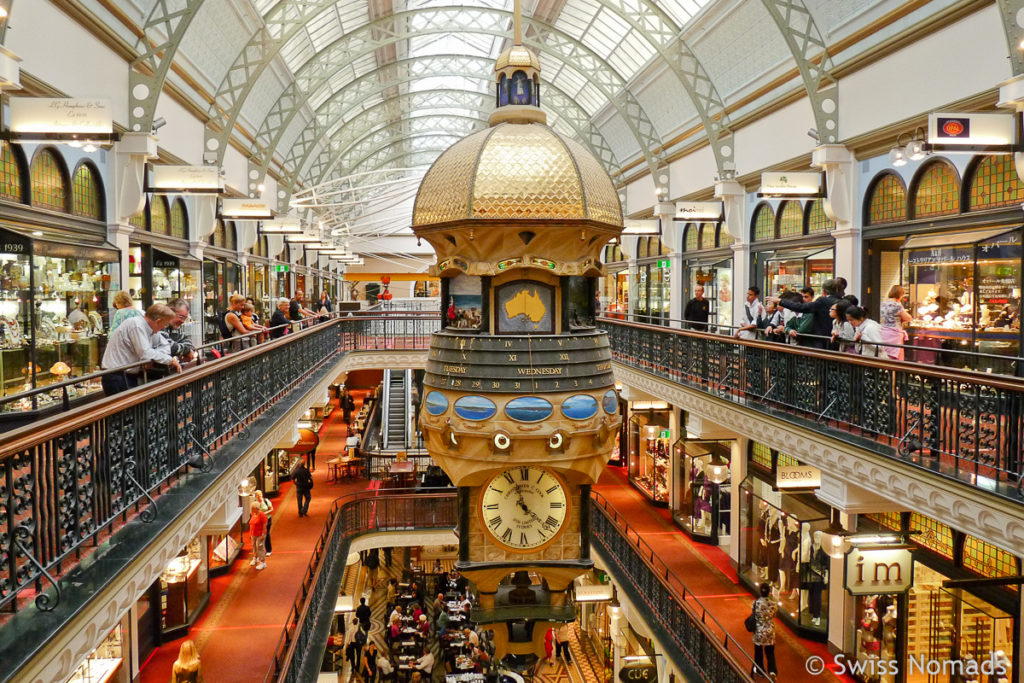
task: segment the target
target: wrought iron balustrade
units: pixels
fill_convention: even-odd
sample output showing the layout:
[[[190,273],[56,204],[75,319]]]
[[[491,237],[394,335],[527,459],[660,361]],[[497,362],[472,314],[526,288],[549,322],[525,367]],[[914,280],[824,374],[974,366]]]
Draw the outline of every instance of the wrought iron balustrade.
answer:
[[[793,346],[786,344],[741,340],[725,336],[601,318],[598,325],[609,333],[614,361],[773,416],[803,424],[874,451],[1015,500],[1024,500],[1024,379]]]
[[[34,599],[36,608],[49,611],[60,599],[62,578],[130,521],[150,522],[158,516],[161,496],[171,489],[192,466],[206,472],[222,447],[233,440],[250,438],[248,426],[310,377],[345,353],[373,348],[394,349],[428,348],[430,333],[439,327],[439,317],[393,317],[385,318],[338,318],[144,386],[100,400],[7,433],[0,437],[0,612],[19,612]]]
[[[682,671],[685,679],[731,683],[751,680],[748,674],[756,668],[750,655],[662,560],[654,549],[599,492],[591,492],[591,503],[596,513],[592,515],[591,540],[633,604],[641,610],[648,626],[655,632],[659,640],[670,651],[665,653]]]
[[[285,624],[285,628],[275,652],[273,665],[266,678],[267,682],[289,683],[315,680],[322,661],[351,541],[360,535],[374,532],[437,529],[454,529],[458,520],[457,494],[451,489],[435,492],[407,489],[397,489],[388,492],[368,491],[346,495],[334,501],[323,531],[315,547],[309,566]]]

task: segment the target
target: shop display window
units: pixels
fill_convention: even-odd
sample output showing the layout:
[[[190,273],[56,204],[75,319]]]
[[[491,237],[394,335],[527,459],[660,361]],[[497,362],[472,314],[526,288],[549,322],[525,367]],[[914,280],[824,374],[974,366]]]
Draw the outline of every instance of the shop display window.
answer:
[[[688,440],[684,438],[675,443],[676,462],[680,468],[679,479],[682,489],[677,508],[673,513],[675,521],[694,538],[717,544],[730,534],[731,491],[730,487],[731,469],[730,471],[732,441],[720,440]]]
[[[793,495],[774,491],[771,484],[756,477],[748,477],[740,487],[740,577],[752,590],[764,582],[772,584],[772,593],[779,603],[779,616],[787,622],[813,633],[827,634],[831,558],[821,544],[829,522],[826,514]]]
[[[125,650],[129,645],[127,630],[119,623],[99,645],[74,671],[65,683],[108,683],[128,681],[129,675],[124,666]]]
[[[433,281],[416,281],[415,283],[413,296],[419,298],[436,298],[440,296],[440,282],[435,280]]]
[[[916,189],[913,196],[914,212],[913,218],[923,218],[955,214],[959,212],[960,186],[959,180],[956,170],[947,162],[939,160],[928,164],[921,173],[916,182]]]
[[[868,222],[872,225],[901,222],[907,220],[907,211],[906,190],[902,179],[894,173],[885,173],[875,181],[871,191],[871,196],[868,206]]]
[[[669,413],[667,409],[638,413],[634,414],[630,419],[629,445],[630,449],[629,466],[629,480],[657,505],[667,506],[669,502],[669,468],[671,448],[670,432],[668,428]]]
[[[958,349],[1003,356],[1018,357],[1020,350],[1021,261],[1022,257],[1021,228],[1011,230],[993,229],[910,237],[902,248],[902,276],[912,320],[909,327],[910,344],[937,349]],[[947,360],[939,351],[933,354],[918,352],[918,361],[965,364],[964,358],[951,355]],[[978,359],[979,369],[1005,370],[996,359]]]
[[[818,248],[777,254],[765,261],[765,291],[775,295],[785,291],[798,291],[803,287],[808,285],[814,288],[816,295],[820,294],[825,283],[834,276],[834,252],[832,248],[822,249]]]
[[[607,299],[605,304],[604,315],[614,318],[624,319],[628,312],[629,290],[629,280],[627,270],[623,269],[610,272],[605,276],[605,295]]]
[[[192,540],[181,554],[170,561],[159,579],[161,603],[161,629],[165,635],[190,626],[206,604],[209,592],[208,564],[206,556],[207,548],[199,536]]]
[[[203,289],[203,295],[204,341],[209,342],[220,340],[220,330],[217,318],[218,314],[226,309],[226,301],[224,289],[224,264],[217,260],[204,258],[202,265]]]
[[[239,553],[244,543],[242,528],[242,517],[240,513],[238,519],[226,534],[206,536],[210,571],[230,566]]]
[[[89,374],[98,371],[105,346],[112,263],[116,260],[117,251],[33,240],[8,230],[0,230],[0,351],[0,374],[3,396],[15,394],[25,390]],[[43,394],[4,405],[5,411],[22,411],[54,405],[63,399],[57,395]],[[74,398],[100,389],[98,382],[69,388],[70,397]],[[80,253],[84,258],[65,258],[67,253]]]
[[[693,297],[695,291],[698,286],[704,287],[704,296],[709,302],[709,326],[719,325],[730,326],[732,319],[732,258],[723,260],[689,262],[686,267],[687,279],[687,300]]]
[[[879,683],[896,683],[896,675],[892,673],[888,664],[881,666],[881,661],[892,662],[897,660],[897,648],[900,635],[899,602],[894,595],[865,595],[855,598],[855,606],[853,655],[855,660],[863,667],[862,671],[874,673],[873,680]]]

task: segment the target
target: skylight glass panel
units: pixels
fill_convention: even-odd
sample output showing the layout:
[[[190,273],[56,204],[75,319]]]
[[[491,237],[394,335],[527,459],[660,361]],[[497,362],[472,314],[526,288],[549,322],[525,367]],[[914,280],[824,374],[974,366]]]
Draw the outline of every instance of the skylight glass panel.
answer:
[[[589,28],[594,16],[600,11],[601,6],[592,0],[574,0],[574,2],[567,3],[558,16],[555,22],[555,26],[571,36],[580,36]]]
[[[608,60],[617,71],[630,79],[647,63],[654,57],[655,51],[649,42],[635,30],[630,30],[614,49],[610,51]]]
[[[708,4],[712,0],[657,0],[658,6],[670,16],[677,24],[680,28],[686,25],[702,8]]]

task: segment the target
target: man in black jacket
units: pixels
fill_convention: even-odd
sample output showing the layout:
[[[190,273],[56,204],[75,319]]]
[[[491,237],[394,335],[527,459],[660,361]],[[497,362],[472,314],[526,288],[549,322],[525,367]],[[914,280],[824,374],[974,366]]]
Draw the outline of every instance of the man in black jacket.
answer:
[[[793,301],[783,300],[776,296],[770,298],[784,308],[797,312],[814,316],[810,334],[820,337],[808,340],[808,346],[819,348],[826,348],[832,331],[832,323],[829,314],[829,310],[838,299],[836,295],[837,287],[836,281],[830,279],[824,284],[822,295],[813,301],[800,303]]]
[[[184,323],[188,320],[190,313],[189,304],[181,298],[177,298],[168,302],[167,306],[174,312],[175,316],[171,321],[169,325],[155,335],[153,341],[155,347],[159,348],[168,355],[184,363],[194,360],[196,355],[194,343],[184,330]],[[165,377],[170,373],[167,365],[155,364],[146,371],[148,379],[153,379]]]
[[[288,316],[290,300],[282,297],[277,302],[277,308],[272,315],[269,323],[271,339],[277,339],[285,335],[289,329],[290,321]]]
[[[308,509],[311,499],[311,492],[314,482],[311,474],[304,463],[300,462],[293,472],[292,479],[296,489],[296,495],[300,517],[308,516]]]
[[[683,317],[689,323],[686,327],[697,330],[707,331],[710,309],[710,302],[704,298],[704,286],[697,286],[695,290],[695,296],[686,304]]]

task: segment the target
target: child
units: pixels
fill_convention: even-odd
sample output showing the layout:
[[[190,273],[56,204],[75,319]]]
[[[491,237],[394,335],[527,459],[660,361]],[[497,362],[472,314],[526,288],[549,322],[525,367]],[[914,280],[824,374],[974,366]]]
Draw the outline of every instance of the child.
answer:
[[[241,319],[242,324],[248,332],[261,332],[255,339],[261,342],[264,340],[265,332],[267,328],[261,325],[256,324],[254,320],[255,308],[253,304],[247,303],[244,307],[242,312]]]

